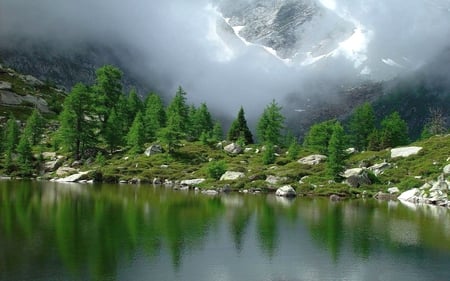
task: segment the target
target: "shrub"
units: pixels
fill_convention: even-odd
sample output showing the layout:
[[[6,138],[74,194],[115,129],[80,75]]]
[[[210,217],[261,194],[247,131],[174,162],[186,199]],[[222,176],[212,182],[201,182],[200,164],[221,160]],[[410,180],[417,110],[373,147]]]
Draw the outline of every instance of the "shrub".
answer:
[[[214,161],[209,164],[207,168],[207,171],[208,177],[218,180],[226,171],[227,170],[227,166],[224,160],[220,161]]]

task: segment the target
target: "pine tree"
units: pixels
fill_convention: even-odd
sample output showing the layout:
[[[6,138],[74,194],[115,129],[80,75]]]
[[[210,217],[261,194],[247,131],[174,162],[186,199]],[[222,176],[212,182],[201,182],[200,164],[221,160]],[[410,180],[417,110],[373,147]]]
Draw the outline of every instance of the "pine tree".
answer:
[[[265,109],[259,120],[257,125],[257,129],[258,137],[260,142],[264,143],[268,142],[277,145],[281,145],[281,131],[284,126],[283,124],[285,119],[281,112],[281,107],[273,100]]]
[[[213,123],[211,115],[206,104],[202,103],[199,108],[194,110],[190,116],[191,132],[192,138],[197,139],[203,134],[209,135],[213,129]]]
[[[243,107],[241,107],[238,113],[238,114],[237,118],[233,121],[230,128],[228,132],[228,140],[231,141],[236,141],[240,139],[241,138],[245,143],[246,144],[252,144],[253,142],[253,138],[252,134],[247,125],[247,122],[245,118],[245,115]]]
[[[94,116],[92,116],[93,110],[92,96],[88,87],[81,83],[77,83],[73,88],[70,94],[66,98],[63,105],[63,110],[59,116],[60,122],[60,127],[58,131],[58,140],[63,149],[69,152],[71,152],[76,159],[80,159],[84,154],[86,150],[94,145],[98,141],[95,136],[94,131],[96,127],[96,120]]]
[[[169,105],[167,109],[167,127],[179,134],[184,134],[187,132],[189,121],[189,108],[186,104],[186,93],[180,86],[177,91],[175,96]]]
[[[266,149],[264,150],[263,157],[263,164],[266,165],[273,164],[275,161],[276,160],[275,153],[274,145],[271,143],[267,143],[265,146]]]
[[[146,134],[146,140],[153,141],[156,137],[158,131],[166,125],[166,114],[162,99],[156,94],[152,93],[147,97],[146,102],[144,119]]]
[[[344,142],[345,137],[344,130],[340,123],[336,122],[333,128],[333,131],[329,142],[328,151],[329,152],[328,159],[328,164],[327,168],[330,176],[337,180],[340,178],[340,173],[344,172],[345,149]]]
[[[375,127],[375,115],[372,106],[368,103],[364,103],[364,104],[356,108],[350,120],[349,126],[350,138],[351,143],[359,150],[363,150],[367,149],[368,143],[368,138],[370,134],[374,131]]]
[[[131,154],[132,153],[138,153],[142,151],[143,150],[143,146],[145,142],[145,136],[144,125],[143,116],[141,112],[138,112],[134,120],[129,132],[127,136],[127,145],[129,146]]]
[[[104,138],[109,150],[112,154],[114,150],[115,149],[123,144],[124,134],[123,136],[122,129],[122,123],[123,119],[120,118],[115,109],[112,109],[105,126],[104,134]]]
[[[213,142],[219,142],[223,140],[223,132],[222,127],[220,123],[221,122],[216,122],[214,125],[212,132],[211,138]]]
[[[33,146],[34,145],[38,144],[41,139],[44,127],[44,121],[42,117],[37,109],[34,109],[32,113],[28,119],[27,119],[25,128],[24,129],[24,134],[25,134],[30,137],[29,142]]]
[[[334,126],[336,121],[334,120],[330,120],[316,124],[315,124],[310,128],[305,138],[304,145],[318,151],[319,152],[324,154],[328,154],[328,147],[331,136],[332,135]]]
[[[18,162],[21,174],[25,176],[28,176],[32,174],[33,158],[33,157],[30,140],[33,137],[29,135],[31,133],[25,131],[21,136],[20,139],[19,143],[17,147],[18,158]]]
[[[4,145],[5,155],[5,166],[9,169],[12,165],[12,156],[18,144],[19,132],[19,128],[15,118],[13,115],[10,115],[7,122],[5,131],[5,135],[4,139],[5,141]]]
[[[126,102],[128,123],[129,124],[131,125],[137,113],[144,110],[144,105],[142,101],[137,94],[136,90],[133,88],[130,92],[129,94]]]
[[[408,144],[409,140],[408,135],[408,128],[407,124],[400,116],[398,112],[394,112],[382,120],[381,125],[382,129],[381,130],[381,144],[382,148],[394,147]]]
[[[293,161],[296,160],[300,151],[300,146],[296,139],[294,138],[293,138],[288,148],[288,156],[289,160]]]

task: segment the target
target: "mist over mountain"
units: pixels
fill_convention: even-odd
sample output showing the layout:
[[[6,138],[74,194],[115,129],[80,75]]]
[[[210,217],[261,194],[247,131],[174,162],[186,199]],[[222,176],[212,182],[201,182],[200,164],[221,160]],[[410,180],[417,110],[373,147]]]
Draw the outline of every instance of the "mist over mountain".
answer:
[[[137,85],[143,95],[152,89],[169,99],[174,93],[179,84],[188,92],[188,99],[194,103],[207,102],[211,109],[218,112],[225,118],[232,118],[242,104],[251,123],[256,120],[266,104],[275,99],[283,105],[291,126],[306,126],[302,119],[320,119],[325,116],[339,116],[366,99],[372,100],[386,91],[379,83],[420,72],[445,92],[449,84],[449,66],[438,58],[447,54],[450,43],[450,1],[444,0],[381,1],[329,0],[215,0],[171,1],[65,0],[58,1],[42,0],[0,0],[0,58],[4,63],[43,79],[50,79],[68,88],[79,80],[89,82],[96,67],[110,62],[124,70],[127,84]]]

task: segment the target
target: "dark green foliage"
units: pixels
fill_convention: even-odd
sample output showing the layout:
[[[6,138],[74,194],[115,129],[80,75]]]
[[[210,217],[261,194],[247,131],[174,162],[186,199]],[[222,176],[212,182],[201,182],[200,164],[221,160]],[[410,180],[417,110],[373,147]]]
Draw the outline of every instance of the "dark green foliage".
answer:
[[[158,131],[158,137],[160,141],[166,145],[167,149],[168,152],[171,153],[175,152],[176,148],[180,146],[180,141],[184,136],[185,135],[177,131],[171,129],[169,126]]]
[[[122,123],[123,119],[117,114],[115,109],[113,108],[111,112],[105,125],[103,136],[110,152],[112,154],[113,150],[122,145],[123,145],[124,136],[122,127]]]
[[[367,149],[368,145],[368,140],[369,136],[375,129],[375,115],[372,106],[368,103],[366,103],[358,107],[357,107],[351,117],[349,124],[349,134],[350,141],[353,146],[360,151]]]
[[[86,150],[94,146],[97,141],[94,132],[96,125],[95,117],[92,115],[93,111],[93,99],[88,87],[81,83],[77,83],[73,88],[71,92],[65,100],[63,106],[63,110],[59,117],[60,121],[60,127],[58,131],[58,142],[66,152],[71,152],[76,159],[79,159],[83,157]]]
[[[207,167],[207,171],[208,177],[214,179],[218,180],[226,171],[227,170],[227,166],[225,161],[213,161],[209,163]]]
[[[393,113],[386,117],[381,123],[381,133],[380,140],[382,148],[394,147],[408,144],[409,141],[408,136],[408,127],[406,123],[400,116],[397,111]]]
[[[146,133],[146,140],[152,141],[156,138],[158,130],[162,129],[166,124],[166,114],[162,99],[157,94],[151,93],[146,100],[144,120]]]
[[[253,138],[252,134],[247,125],[247,122],[245,118],[245,115],[243,107],[241,107],[238,113],[238,114],[237,118],[233,121],[230,128],[228,132],[228,140],[231,141],[237,141],[240,139],[246,144],[252,144],[253,142]]]
[[[202,134],[210,134],[213,128],[213,123],[211,115],[206,104],[202,103],[198,109],[192,108],[190,112],[190,134],[193,139],[199,139]]]
[[[21,175],[25,176],[29,176],[32,174],[33,164],[33,155],[32,153],[30,141],[31,137],[28,132],[24,132],[21,136],[19,143],[17,147],[18,158],[18,162],[20,170]]]
[[[316,124],[311,127],[305,138],[304,145],[317,151],[324,154],[328,154],[328,147],[330,139],[332,135],[336,120],[330,120]]]
[[[34,109],[32,113],[28,119],[27,119],[25,128],[24,129],[24,134],[28,136],[29,138],[29,142],[32,146],[38,144],[41,139],[44,128],[44,120],[43,118],[37,109]]]
[[[380,132],[376,129],[374,129],[370,135],[368,137],[368,141],[367,150],[376,151],[380,150],[381,148],[381,143]]]
[[[263,164],[266,165],[272,164],[274,163],[276,159],[274,145],[270,143],[269,143],[265,145],[265,149],[263,153]]]
[[[213,129],[212,133],[211,138],[213,142],[218,142],[223,140],[223,132],[222,127],[220,123],[221,122],[216,122],[213,127]]]
[[[95,98],[95,109],[102,123],[106,123],[108,119],[110,113],[113,108],[116,108],[118,99],[122,94],[122,84],[121,86],[122,72],[118,68],[111,65],[106,65],[96,70],[96,81],[93,90]]]
[[[19,135],[19,128],[16,120],[13,115],[10,115],[6,125],[5,134],[4,140],[5,140],[4,144],[5,158],[5,165],[8,169],[12,164],[12,155],[17,147]]]
[[[127,144],[129,148],[131,153],[138,153],[142,151],[143,150],[143,146],[145,142],[145,131],[143,117],[141,112],[138,112],[128,133],[127,138]]]
[[[130,92],[128,96],[128,98],[126,102],[127,113],[127,117],[130,125],[131,124],[132,124],[137,113],[141,111],[142,113],[144,110],[144,105],[142,101],[137,94],[136,90],[133,88]]]
[[[434,108],[429,110],[430,115],[426,124],[425,124],[421,134],[421,139],[425,139],[435,135],[444,134],[448,131],[446,124],[444,115],[441,109],[437,108]]]
[[[177,91],[175,96],[167,108],[167,126],[173,131],[180,133],[186,133],[188,128],[189,122],[189,108],[186,103],[186,93],[180,86]]]
[[[300,146],[295,138],[291,141],[291,142],[288,148],[288,159],[292,161],[297,160],[300,150]]]
[[[257,133],[259,142],[264,143],[271,143],[277,145],[281,145],[281,131],[284,126],[283,124],[285,119],[281,112],[281,107],[273,100],[265,109],[258,122],[257,127]]]
[[[328,163],[327,167],[328,173],[331,176],[336,180],[340,179],[340,173],[344,171],[345,149],[344,139],[345,139],[344,129],[339,122],[336,122],[333,128],[333,132],[330,139],[328,149]]]

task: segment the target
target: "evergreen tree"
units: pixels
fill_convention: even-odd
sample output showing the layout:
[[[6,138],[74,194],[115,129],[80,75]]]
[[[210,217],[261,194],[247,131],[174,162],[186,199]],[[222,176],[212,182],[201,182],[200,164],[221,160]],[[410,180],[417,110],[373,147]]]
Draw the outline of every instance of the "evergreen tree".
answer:
[[[122,92],[122,84],[121,86],[122,73],[119,69],[111,65],[106,65],[96,70],[96,79],[95,83],[93,87],[93,91],[95,95],[95,109],[100,120],[102,124],[101,129],[103,134],[104,127],[113,108],[116,109],[116,113],[118,113],[116,108],[119,97],[123,95]]]
[[[190,116],[191,132],[193,139],[197,139],[203,134],[209,135],[213,129],[213,123],[211,115],[206,104],[202,103],[199,108],[194,110]]]
[[[170,127],[165,127],[158,131],[158,137],[162,143],[163,143],[167,146],[167,150],[170,154],[171,153],[175,152],[176,148],[180,146],[180,141],[182,137],[181,133],[177,131],[172,130]]]
[[[369,135],[368,140],[368,145],[367,149],[371,151],[377,151],[381,149],[381,145],[380,134],[379,130],[375,129],[374,129],[372,133]]]
[[[368,103],[364,103],[364,104],[356,108],[351,118],[349,123],[350,141],[355,148],[359,150],[363,150],[367,149],[368,143],[368,138],[370,134],[374,131],[375,127],[375,115],[372,106]]]
[[[28,176],[32,174],[33,161],[33,157],[30,140],[33,137],[29,135],[31,133],[26,131],[21,135],[20,140],[18,146],[17,145],[18,161],[20,171],[24,176]]]
[[[398,112],[394,112],[382,120],[381,125],[382,129],[381,130],[381,144],[382,148],[394,147],[408,144],[409,141],[408,136],[408,128],[407,124],[400,116]]]
[[[240,139],[241,138],[245,143],[246,144],[252,144],[253,142],[253,138],[252,134],[247,125],[247,122],[245,118],[245,115],[243,107],[241,107],[238,113],[238,114],[237,118],[233,121],[230,128],[228,132],[228,140],[231,141],[236,141]]]
[[[19,128],[17,123],[16,120],[13,115],[10,115],[6,125],[5,134],[4,140],[5,140],[4,146],[5,154],[5,165],[8,169],[11,167],[12,163],[12,156],[18,144],[19,132]]]
[[[337,180],[341,177],[339,176],[344,170],[345,150],[345,146],[344,142],[345,138],[344,130],[340,123],[336,122],[333,128],[333,131],[329,142],[328,151],[329,152],[328,159],[328,165],[327,167],[329,175],[333,177],[333,178]]]
[[[129,132],[127,136],[127,143],[130,149],[131,154],[132,153],[138,153],[142,151],[143,150],[143,146],[145,143],[145,131],[144,125],[143,116],[141,112],[138,112],[134,120]]]
[[[76,159],[80,159],[88,148],[92,147],[97,141],[94,134],[94,131],[96,127],[95,118],[92,114],[93,113],[92,104],[92,96],[88,87],[81,83],[77,83],[73,88],[70,94],[66,98],[63,105],[63,110],[59,116],[60,122],[60,127],[58,131],[58,140],[63,149],[73,154]]]
[[[32,113],[28,119],[27,119],[25,128],[24,129],[24,134],[28,136],[30,138],[29,142],[32,146],[38,144],[41,139],[44,127],[44,121],[42,117],[37,109],[34,109]]]
[[[167,125],[170,129],[179,133],[186,133],[189,121],[188,116],[189,112],[189,108],[186,104],[186,93],[180,86],[177,91],[175,96],[167,108]]]
[[[146,104],[144,120],[146,133],[146,139],[150,141],[154,140],[157,136],[157,132],[166,125],[166,114],[162,99],[157,94],[151,93],[146,100]]]
[[[214,125],[212,132],[211,138],[213,142],[219,142],[223,140],[223,132],[222,127],[220,123],[221,122],[216,122]]]
[[[263,157],[263,164],[266,165],[273,164],[275,161],[276,160],[275,153],[274,145],[270,143],[267,143],[265,146],[266,149],[264,150]]]
[[[273,144],[280,145],[281,141],[281,131],[284,127],[283,124],[285,119],[281,112],[281,107],[273,100],[265,109],[257,124],[257,131],[258,137],[260,142],[264,143],[268,142]]]
[[[444,115],[441,109],[437,108],[430,108],[429,111],[430,116],[429,117],[427,123],[425,124],[421,134],[421,138],[423,139],[428,138],[432,136],[441,134],[445,134],[448,130],[446,127],[446,124]]]
[[[123,135],[122,123],[123,119],[117,114],[115,109],[112,109],[105,126],[104,134],[104,138],[110,152],[112,154],[114,150],[115,149],[123,144],[124,134]]]
[[[292,161],[296,160],[299,154],[300,150],[300,146],[295,138],[293,139],[292,139],[290,144],[288,148],[288,158]]]
[[[133,88],[130,92],[126,103],[127,111],[128,124],[132,124],[137,113],[144,110],[144,105],[142,101],[137,94],[136,90]]]
[[[310,128],[305,138],[304,145],[313,149],[321,153],[326,154],[328,153],[328,147],[331,136],[333,132],[334,125],[336,121],[334,120],[330,120],[316,124],[315,124]]]

